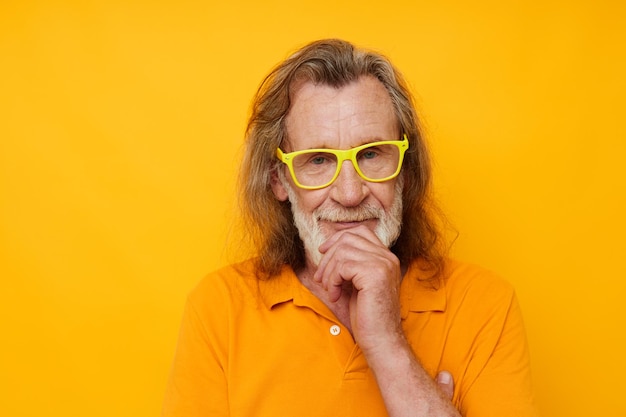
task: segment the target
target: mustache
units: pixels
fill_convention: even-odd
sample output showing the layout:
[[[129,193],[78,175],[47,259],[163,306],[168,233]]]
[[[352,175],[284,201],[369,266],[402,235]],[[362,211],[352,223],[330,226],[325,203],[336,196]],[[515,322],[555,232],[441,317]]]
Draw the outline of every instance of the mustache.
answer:
[[[385,214],[383,209],[369,205],[365,205],[361,206],[348,208],[344,207],[318,208],[314,213],[315,218],[319,221],[342,222],[358,222],[373,219],[379,219]]]

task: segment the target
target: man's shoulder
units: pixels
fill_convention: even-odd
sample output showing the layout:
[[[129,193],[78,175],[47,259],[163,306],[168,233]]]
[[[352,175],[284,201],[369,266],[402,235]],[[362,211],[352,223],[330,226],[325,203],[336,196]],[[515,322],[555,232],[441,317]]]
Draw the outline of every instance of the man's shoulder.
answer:
[[[480,286],[493,287],[512,288],[510,284],[500,275],[496,272],[492,270],[476,264],[452,258],[448,258],[445,263],[443,274],[444,285],[451,286]]]
[[[227,265],[209,273],[202,278],[191,291],[189,295],[190,299],[201,299],[221,297],[235,293],[248,292],[250,288],[255,286],[258,281],[256,269],[256,260],[253,258],[238,263]]]
[[[465,303],[475,304],[502,304],[507,305],[514,296],[515,291],[512,285],[505,279],[497,273],[489,269],[475,264],[454,259],[447,259],[443,275],[443,288],[446,293],[446,298],[450,301],[457,302],[461,300]]]
[[[287,266],[276,276],[268,277],[258,270],[258,258],[253,258],[220,268],[206,275],[190,292],[189,297],[192,303],[203,304],[211,303],[226,304],[233,306],[252,306],[267,302],[267,298],[276,292],[277,288],[288,287],[293,284],[295,277],[291,269]]]

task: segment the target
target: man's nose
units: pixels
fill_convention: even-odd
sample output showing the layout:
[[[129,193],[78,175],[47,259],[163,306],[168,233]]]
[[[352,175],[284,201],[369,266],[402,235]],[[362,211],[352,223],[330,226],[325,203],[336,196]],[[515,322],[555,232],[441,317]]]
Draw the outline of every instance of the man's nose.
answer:
[[[366,198],[369,193],[369,189],[367,186],[367,181],[360,177],[354,166],[350,160],[347,160],[342,163],[338,177],[332,185],[331,198],[340,204],[345,207],[353,207],[357,206]]]

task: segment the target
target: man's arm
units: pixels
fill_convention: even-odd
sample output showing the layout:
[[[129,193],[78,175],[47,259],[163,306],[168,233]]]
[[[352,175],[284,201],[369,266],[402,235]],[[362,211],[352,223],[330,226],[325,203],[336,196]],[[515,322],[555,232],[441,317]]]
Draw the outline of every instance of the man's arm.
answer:
[[[390,350],[391,354],[386,354],[384,358],[376,359],[370,355],[367,360],[375,375],[388,411],[391,416],[461,416],[451,402],[452,394],[452,379],[441,383],[442,373],[438,377],[437,382],[424,370],[415,357],[409,346],[405,348]]]
[[[390,417],[415,416],[428,417],[460,416],[447,395],[421,366],[407,341],[401,326],[399,293],[402,276],[399,261],[378,239],[374,233],[365,227],[356,227],[335,234],[319,248],[324,256],[314,277],[329,293],[330,301],[339,300],[345,280],[351,282],[354,288],[350,301],[350,318],[352,332],[376,378]]]

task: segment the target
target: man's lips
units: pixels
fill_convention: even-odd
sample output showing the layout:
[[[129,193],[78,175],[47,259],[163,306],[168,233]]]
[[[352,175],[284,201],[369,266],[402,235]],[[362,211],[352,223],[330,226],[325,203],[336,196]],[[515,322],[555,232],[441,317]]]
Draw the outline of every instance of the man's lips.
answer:
[[[322,220],[319,220],[332,228],[337,230],[341,230],[353,228],[361,225],[365,225],[372,222],[374,222],[378,219],[373,218],[357,221],[332,221],[320,219]]]

